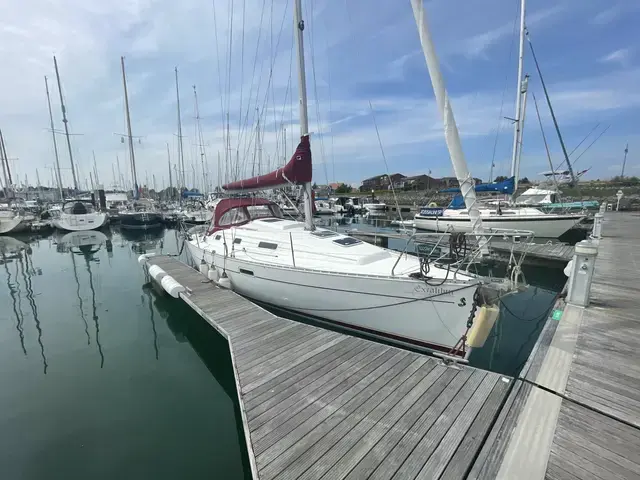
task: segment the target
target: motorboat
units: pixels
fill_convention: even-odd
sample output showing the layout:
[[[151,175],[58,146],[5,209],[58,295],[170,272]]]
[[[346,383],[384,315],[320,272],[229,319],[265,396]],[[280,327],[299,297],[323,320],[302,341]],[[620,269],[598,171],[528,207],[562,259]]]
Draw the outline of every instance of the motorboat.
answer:
[[[158,211],[152,201],[145,199],[134,200],[129,210],[120,211],[120,225],[121,229],[127,229],[144,230],[158,228],[162,227],[164,219],[162,213]]]
[[[368,202],[363,204],[363,208],[369,212],[370,213],[381,213],[386,211],[387,207],[385,203],[375,199],[372,199],[372,200]]]
[[[574,212],[588,210],[597,210],[599,207],[599,202],[593,200],[585,201],[563,202],[559,197],[559,191],[552,189],[546,189],[539,186],[529,188],[517,197],[513,202],[517,205],[536,206],[534,207],[547,212],[552,211]]]
[[[318,200],[317,199],[314,203],[315,207],[315,211],[314,214],[319,215],[333,215],[335,212],[331,205],[328,201]]]
[[[63,203],[59,216],[56,218],[52,217],[52,222],[55,227],[61,230],[72,231],[82,231],[98,229],[102,227],[108,223],[108,214],[97,211],[91,201],[85,200],[68,200]]]

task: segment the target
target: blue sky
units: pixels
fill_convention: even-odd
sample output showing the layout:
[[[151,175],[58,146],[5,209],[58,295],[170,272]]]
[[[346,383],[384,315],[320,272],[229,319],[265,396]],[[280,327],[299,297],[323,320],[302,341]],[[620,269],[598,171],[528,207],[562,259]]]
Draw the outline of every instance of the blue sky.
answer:
[[[206,0],[114,0],[103,2],[31,0],[25,3],[11,0],[0,4],[0,55],[4,62],[0,79],[0,123],[15,175],[34,183],[37,169],[43,184],[49,184],[54,161],[43,76],[49,76],[56,128],[63,128],[51,56],[57,54],[71,129],[74,156],[79,166],[81,182],[89,176],[94,149],[101,183],[113,184],[112,168],[118,155],[122,172],[129,178],[127,148],[114,133],[125,132],[120,55],[126,56],[133,134],[142,137],[135,146],[139,183],[168,184],[167,142],[173,163],[177,157],[174,65],[179,67],[185,159],[189,179],[197,168],[196,184],[204,184],[195,131],[192,85],[197,84],[209,182],[216,186],[220,153],[222,177],[234,177],[236,170],[225,173],[224,122],[229,113],[231,151],[229,158],[241,174],[250,175],[258,156],[255,137],[257,117],[262,125],[262,171],[289,158],[299,135],[296,73],[293,54],[292,0]],[[435,177],[453,174],[409,0],[303,0],[308,94],[315,181],[359,183],[361,179],[386,171],[382,150],[390,172],[412,174],[431,172]],[[626,142],[630,143],[626,174],[640,174],[640,48],[636,31],[640,20],[640,3],[635,0],[530,0],[526,20],[568,149],[572,150],[597,123],[601,124],[574,154],[573,159],[607,126],[611,127],[579,161],[576,168],[592,167],[586,178],[605,178],[619,174]],[[510,122],[499,117],[514,115],[516,73],[518,0],[434,0],[426,2],[429,22],[461,134],[467,161],[474,176],[487,179],[492,159],[496,160],[495,175],[509,173],[512,131]],[[531,95],[525,129],[521,174],[530,178],[549,168]],[[527,49],[524,70],[531,75],[530,91],[536,95],[555,165],[563,160],[532,59]],[[68,155],[63,137],[57,137],[65,185],[71,185]],[[380,134],[381,150],[374,123],[374,117]]]

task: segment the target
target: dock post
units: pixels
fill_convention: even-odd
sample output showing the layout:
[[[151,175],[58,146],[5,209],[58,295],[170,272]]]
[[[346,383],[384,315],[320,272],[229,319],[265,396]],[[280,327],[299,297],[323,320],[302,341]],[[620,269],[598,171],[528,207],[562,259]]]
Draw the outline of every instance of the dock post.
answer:
[[[581,307],[587,307],[589,303],[590,290],[595,268],[595,263],[598,249],[596,243],[585,240],[576,244],[569,281],[567,299],[567,303],[573,305]]]
[[[607,202],[602,202],[600,205],[599,209],[599,213],[600,213],[604,214],[607,210]]]
[[[593,239],[597,239],[598,241],[601,237],[602,231],[602,226],[604,215],[603,213],[596,213],[594,216],[594,220],[592,233],[591,235]]]

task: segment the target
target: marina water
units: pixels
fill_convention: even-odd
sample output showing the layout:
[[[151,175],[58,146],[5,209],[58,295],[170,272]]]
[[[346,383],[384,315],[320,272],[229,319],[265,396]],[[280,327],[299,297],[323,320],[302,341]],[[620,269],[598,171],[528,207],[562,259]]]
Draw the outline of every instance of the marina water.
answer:
[[[69,237],[57,234],[46,237],[0,237],[0,404],[0,417],[2,478],[49,479],[52,472],[64,479],[149,478],[163,479],[212,477],[230,479],[250,478],[229,353],[225,342],[207,323],[183,303],[157,293],[136,261],[140,254],[152,252],[178,254],[188,262],[178,231],[165,230],[143,235],[125,235],[114,229]],[[525,362],[566,279],[560,270],[527,266],[525,273],[530,289],[504,299],[499,320],[482,349],[475,350],[470,359],[472,365],[510,375],[516,374]]]

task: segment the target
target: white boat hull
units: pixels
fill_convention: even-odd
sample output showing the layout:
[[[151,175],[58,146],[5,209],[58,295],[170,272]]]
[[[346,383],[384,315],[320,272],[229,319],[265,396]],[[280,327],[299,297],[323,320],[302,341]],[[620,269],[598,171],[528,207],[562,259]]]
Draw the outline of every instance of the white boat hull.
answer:
[[[219,254],[200,248],[195,240],[187,241],[189,251],[195,263],[199,264],[203,259],[221,275],[226,272],[233,290],[251,299],[304,315],[318,317],[336,323],[383,335],[390,338],[443,350],[451,349],[465,332],[477,284],[446,282],[440,286],[429,286],[424,281],[398,277],[354,275],[311,270],[263,263]]]
[[[0,234],[15,233],[23,232],[29,229],[30,223],[24,217],[20,216],[16,216],[11,218],[4,217],[0,217]]]
[[[532,231],[537,238],[558,238],[577,224],[582,219],[573,215],[540,215],[538,216],[525,216],[497,218],[488,218],[482,215],[482,224],[485,229],[506,229],[526,231]],[[418,214],[414,218],[414,226],[418,229],[440,232],[472,232],[470,219],[466,216],[461,218],[442,216],[423,216]]]
[[[71,214],[62,212],[59,217],[52,220],[54,226],[60,230],[71,231],[84,231],[98,229],[104,226],[108,221],[108,215],[105,213]]]

